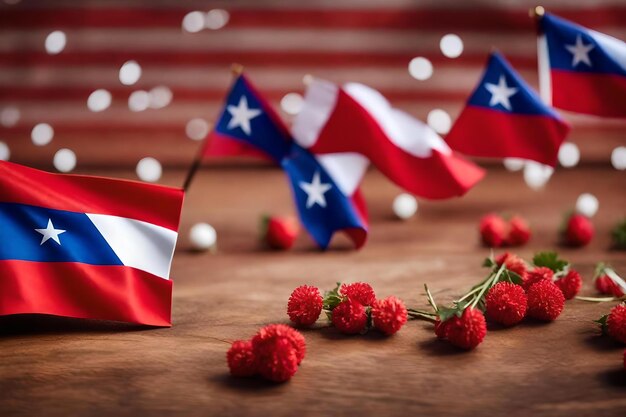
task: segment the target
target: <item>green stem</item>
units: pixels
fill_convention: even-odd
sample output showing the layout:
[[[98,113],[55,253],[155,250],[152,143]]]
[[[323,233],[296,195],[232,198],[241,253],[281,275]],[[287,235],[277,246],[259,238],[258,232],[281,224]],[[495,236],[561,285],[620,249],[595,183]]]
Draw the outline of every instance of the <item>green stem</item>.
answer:
[[[492,287],[495,282],[497,282],[500,276],[506,267],[504,261],[495,275],[485,280],[485,282],[482,286],[480,291],[473,301],[469,307],[474,309],[478,303],[482,298],[488,289]]]
[[[411,319],[419,319],[426,320],[434,322],[437,320],[437,315],[433,313],[428,312],[415,309],[407,309],[407,312]]]
[[[592,297],[576,296],[575,298],[582,301],[593,302],[607,302],[620,300],[620,298],[614,297]]]

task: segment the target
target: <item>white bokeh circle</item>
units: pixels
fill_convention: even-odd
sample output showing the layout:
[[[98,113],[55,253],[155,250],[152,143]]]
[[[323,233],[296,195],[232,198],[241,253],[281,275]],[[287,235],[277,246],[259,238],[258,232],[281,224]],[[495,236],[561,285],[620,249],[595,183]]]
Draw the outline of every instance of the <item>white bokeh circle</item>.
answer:
[[[560,146],[558,153],[558,160],[561,166],[568,168],[575,167],[579,163],[580,159],[580,153],[579,149],[577,145],[571,142],[565,142]]]
[[[154,158],[150,157],[145,157],[139,161],[136,167],[136,171],[137,175],[142,181],[149,182],[156,182],[161,178],[162,174],[162,167],[160,162]]]
[[[405,220],[410,218],[416,214],[418,208],[418,204],[416,198],[412,195],[406,193],[402,193],[395,197],[392,206],[393,211],[396,217],[400,219]]]
[[[55,153],[53,160],[53,164],[56,169],[61,172],[65,173],[70,172],[75,168],[77,160],[75,153],[71,150],[66,148],[62,148]]]
[[[90,94],[87,101],[87,106],[90,111],[95,112],[100,112],[105,110],[110,107],[112,100],[112,95],[108,90],[104,89],[97,89]]]
[[[440,48],[443,55],[449,58],[455,58],[459,57],[462,53],[464,48],[462,39],[458,35],[454,34],[447,34],[441,38],[440,44]]]
[[[196,223],[191,227],[189,234],[189,239],[194,250],[207,250],[212,248],[216,245],[217,239],[217,234],[215,229],[210,225],[206,223]]]
[[[433,67],[431,62],[427,58],[421,57],[416,57],[410,61],[408,69],[411,76],[416,79],[421,81],[429,79],[433,73]]]
[[[205,120],[201,118],[194,118],[187,122],[185,129],[186,134],[189,139],[195,140],[199,141],[204,139],[208,135],[210,128],[210,124]]]
[[[50,124],[46,123],[39,123],[32,128],[31,134],[31,138],[33,143],[38,146],[44,146],[50,143],[54,136],[54,130]]]
[[[129,86],[135,84],[140,79],[142,72],[142,68],[135,60],[131,60],[124,63],[121,67],[119,71],[119,79],[122,84]]]
[[[427,124],[435,131],[440,134],[447,134],[450,130],[452,123],[451,119],[448,113],[441,109],[433,109],[428,113],[427,120]]]
[[[66,35],[63,31],[57,30],[52,32],[46,37],[45,42],[45,48],[47,53],[53,55],[62,52],[66,45],[67,39]]]
[[[576,202],[576,211],[581,214],[585,215],[585,216],[590,218],[594,216],[597,212],[599,208],[599,202],[597,198],[593,194],[587,193],[582,193],[578,198]]]

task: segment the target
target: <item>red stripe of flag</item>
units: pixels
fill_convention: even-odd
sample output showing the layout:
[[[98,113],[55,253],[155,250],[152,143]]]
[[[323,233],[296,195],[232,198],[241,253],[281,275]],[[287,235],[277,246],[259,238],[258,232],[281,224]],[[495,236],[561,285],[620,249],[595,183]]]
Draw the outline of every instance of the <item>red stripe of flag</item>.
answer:
[[[171,326],[171,313],[172,281],[160,278],[146,272],[124,266],[103,266],[66,262],[49,263],[14,260],[1,260],[0,265],[0,316],[19,314],[45,314],[68,317],[117,321],[157,326]]]
[[[101,177],[60,174],[54,174],[25,167],[21,165],[0,161],[0,184],[2,188],[0,195],[0,202],[17,203],[76,212],[113,215],[143,221],[177,231],[184,193],[181,189],[126,180],[120,180]]]

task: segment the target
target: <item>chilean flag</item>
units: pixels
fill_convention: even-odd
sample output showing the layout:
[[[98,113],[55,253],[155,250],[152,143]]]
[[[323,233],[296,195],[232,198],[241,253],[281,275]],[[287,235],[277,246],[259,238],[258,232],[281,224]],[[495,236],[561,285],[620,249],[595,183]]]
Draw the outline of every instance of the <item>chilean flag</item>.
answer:
[[[270,159],[284,170],[289,180],[301,222],[318,245],[323,249],[327,248],[335,232],[344,231],[358,249],[364,245],[367,235],[367,215],[364,201],[358,188],[361,176],[356,176],[335,167],[333,163],[320,159],[294,142],[287,128],[269,104],[244,75],[239,75],[235,81],[226,99],[224,110],[216,123],[215,129],[207,139],[203,153],[205,157],[236,155],[260,155]]]
[[[335,165],[346,171],[362,175],[370,161],[391,180],[409,192],[430,199],[440,199],[463,195],[484,176],[484,170],[453,152],[441,138],[431,128],[402,111],[392,108],[388,102],[378,91],[357,83],[350,83],[341,87],[329,82],[317,79],[308,86],[303,109],[296,118],[292,130],[293,136],[300,145],[317,155],[341,155],[342,160]]]
[[[499,53],[493,53],[489,58],[485,72],[468,101],[466,106],[454,124],[446,139],[450,147],[464,154],[475,156],[501,158],[513,157],[532,160],[547,165],[556,165],[559,148],[567,135],[570,127],[554,110],[542,102],[540,98],[522,79]]]
[[[626,43],[610,36],[583,27],[548,13],[538,17],[539,32],[538,45],[540,88],[544,100],[556,107],[569,111],[607,117],[626,118]]]
[[[169,279],[170,268],[176,241],[183,196],[182,190],[161,186],[106,178],[48,173],[0,160],[0,315],[29,314],[44,314],[78,318],[108,320],[156,326],[171,326],[172,283]]]

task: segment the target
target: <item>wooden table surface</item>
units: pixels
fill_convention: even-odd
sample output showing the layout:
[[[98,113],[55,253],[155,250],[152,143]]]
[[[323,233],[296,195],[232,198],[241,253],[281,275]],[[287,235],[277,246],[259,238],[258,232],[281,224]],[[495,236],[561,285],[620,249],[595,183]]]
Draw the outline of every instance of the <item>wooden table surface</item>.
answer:
[[[557,248],[585,277],[584,295],[594,295],[590,285],[593,264],[606,260],[626,274],[626,253],[609,250],[608,230],[626,211],[626,175],[621,171],[594,168],[560,169],[545,189],[536,193],[526,188],[520,174],[495,170],[464,198],[445,202],[420,202],[419,215],[406,223],[392,219],[390,204],[398,190],[376,172],[368,172],[364,185],[372,222],[369,241],[363,251],[351,251],[346,239],[337,239],[331,251],[319,253],[304,233],[291,252],[269,252],[260,248],[256,239],[258,217],[262,213],[288,213],[293,210],[286,181],[278,170],[251,168],[202,170],[186,199],[180,240],[172,271],[174,283],[173,328],[151,329],[51,318],[17,317],[0,319],[0,416],[133,416],[156,415],[189,416],[213,415],[318,416],[390,415],[441,416],[626,416],[626,374],[622,369],[623,348],[602,337],[592,322],[616,303],[594,304],[571,300],[558,320],[549,324],[525,323],[510,329],[490,330],[484,342],[473,352],[461,352],[435,339],[430,324],[410,321],[396,336],[385,338],[374,332],[365,336],[343,336],[320,321],[318,328],[305,331],[308,353],[296,376],[288,383],[276,385],[255,380],[229,378],[224,356],[231,340],[251,337],[261,325],[287,321],[286,302],[294,287],[306,283],[329,289],[337,281],[370,281],[379,296],[398,295],[410,306],[425,306],[421,285],[428,282],[441,302],[453,299],[486,274],[479,264],[489,251],[477,245],[478,218],[490,210],[519,212],[531,220],[535,234],[530,244],[517,252],[526,257],[539,250]],[[598,235],[588,248],[576,250],[557,247],[556,232],[563,211],[571,207],[581,192],[591,192],[600,199],[600,209],[594,220]],[[206,220],[218,230],[219,250],[216,254],[190,252],[186,237],[191,224]],[[180,184],[184,173],[176,171],[165,176],[164,183]],[[130,172],[112,172],[113,176],[131,176]]]

